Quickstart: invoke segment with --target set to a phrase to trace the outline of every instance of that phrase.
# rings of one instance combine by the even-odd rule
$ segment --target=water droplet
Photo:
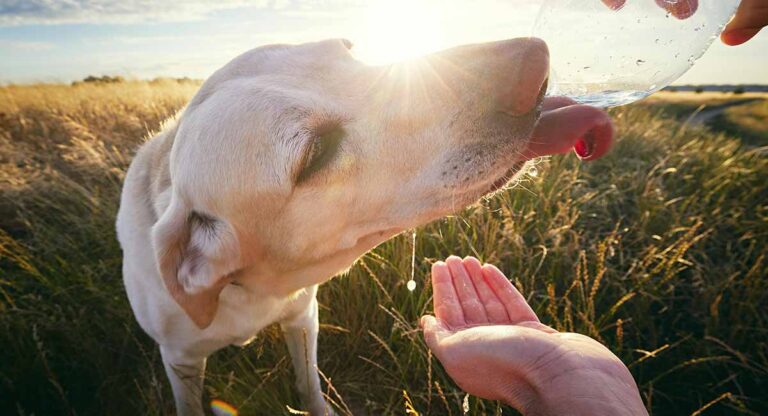
[[[417,233],[416,229],[412,229],[412,239],[411,244],[412,242],[411,271],[411,277],[406,286],[409,291],[413,292],[416,288],[415,275],[416,250],[416,243]]]

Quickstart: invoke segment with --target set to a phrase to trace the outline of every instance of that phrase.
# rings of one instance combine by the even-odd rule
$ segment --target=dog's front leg
[[[280,323],[292,360],[297,380],[297,388],[304,404],[312,416],[331,416],[336,414],[332,408],[325,402],[317,369],[317,339],[319,327],[318,314],[318,306],[316,298],[317,286],[307,289],[305,293],[295,300],[291,308],[296,312],[288,316]]]
[[[161,354],[166,373],[172,388],[177,414],[181,416],[204,416],[202,404],[202,393],[206,361],[206,357],[196,357],[179,351],[162,346],[160,346]]]

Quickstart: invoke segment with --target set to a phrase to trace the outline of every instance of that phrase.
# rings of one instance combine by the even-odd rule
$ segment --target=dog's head
[[[410,62],[384,67],[369,67],[352,58],[348,41],[334,40],[295,46],[268,46],[252,50],[230,62],[207,80],[180,118],[171,155],[172,195],[170,205],[153,229],[155,249],[166,285],[198,326],[205,327],[212,321],[219,291],[233,279],[283,295],[324,280],[346,268],[359,256],[397,233],[460,209],[502,186],[515,176],[548,138],[534,138],[548,73],[548,51],[542,40],[518,39],[459,47]]]

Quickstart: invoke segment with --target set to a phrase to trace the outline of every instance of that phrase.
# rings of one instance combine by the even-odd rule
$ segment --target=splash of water
[[[411,276],[409,281],[408,281],[406,286],[409,291],[413,292],[416,288],[415,273],[416,251],[416,242],[417,232],[415,228],[412,232],[412,239],[411,244],[412,242],[411,271]]]

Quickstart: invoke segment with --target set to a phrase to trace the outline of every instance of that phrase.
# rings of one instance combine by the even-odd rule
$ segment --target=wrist
[[[506,379],[510,382],[502,384],[499,400],[511,406],[524,415],[545,415],[544,408],[545,399],[542,395],[537,382],[533,379],[531,374],[515,369],[507,369],[506,374]]]
[[[635,383],[627,369],[626,375],[592,369],[569,371],[564,367],[555,374],[544,375],[529,381],[525,394],[518,394],[516,403],[508,402],[526,416],[552,416],[556,415],[591,416],[647,416],[648,414]]]

